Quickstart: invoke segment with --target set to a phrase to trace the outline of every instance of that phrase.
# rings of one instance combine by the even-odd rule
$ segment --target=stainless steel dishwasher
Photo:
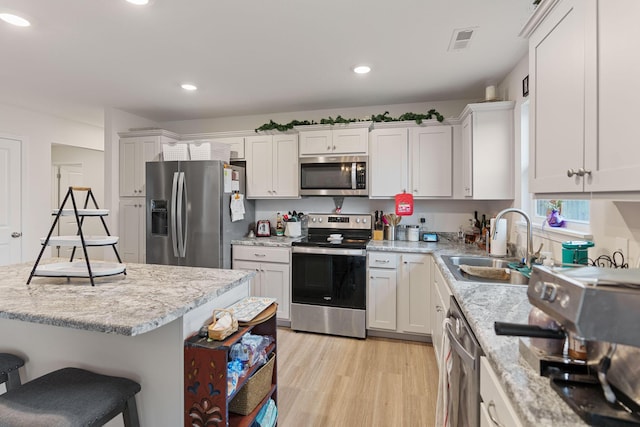
[[[448,390],[447,411],[451,427],[478,427],[480,423],[480,372],[480,359],[482,352],[479,344],[454,297],[451,297],[450,307],[445,324],[445,330],[451,349],[451,364],[448,381],[449,385]]]

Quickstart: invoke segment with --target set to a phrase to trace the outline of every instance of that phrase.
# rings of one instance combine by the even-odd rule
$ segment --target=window
[[[556,209],[561,216],[566,220],[564,221],[583,223],[588,224],[590,220],[589,200],[559,200],[539,199],[535,201],[535,216],[546,218],[552,209]]]

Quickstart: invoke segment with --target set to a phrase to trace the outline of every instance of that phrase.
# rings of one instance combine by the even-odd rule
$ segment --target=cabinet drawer
[[[486,357],[481,357],[480,380],[481,397],[489,419],[497,421],[499,425],[492,421],[492,425],[512,426],[517,427],[522,426],[505,392],[502,387],[498,378],[491,367]]]
[[[233,245],[233,260],[241,260],[265,262],[285,263],[289,263],[290,256],[290,252],[288,248],[279,248],[255,246]]]
[[[369,252],[368,263],[369,268],[382,268],[395,269],[397,266],[397,257],[395,253],[377,252]]]

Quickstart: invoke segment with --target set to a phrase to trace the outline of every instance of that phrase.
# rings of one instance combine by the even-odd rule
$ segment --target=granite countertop
[[[29,285],[25,285],[34,263],[26,263],[0,267],[0,318],[13,319],[64,327],[132,336],[141,334],[158,328],[182,316],[193,309],[206,303],[249,280],[256,273],[242,270],[230,270],[127,263],[126,275],[121,274],[114,276],[95,278],[95,287],[90,286],[89,279],[73,278],[69,281],[65,278],[34,277]],[[60,262],[58,258],[39,263]]]
[[[269,237],[247,237],[240,239],[232,240],[230,244],[234,245],[257,246],[280,247],[291,247],[291,243],[299,240],[303,237],[298,237],[272,236]]]
[[[482,348],[484,353],[494,370],[520,419],[525,426],[546,426],[563,427],[587,425],[562,399],[551,387],[548,378],[540,376],[519,354],[519,337],[496,336],[493,326],[495,321],[518,323],[527,323],[531,306],[526,295],[527,287],[521,285],[495,284],[457,281],[439,256],[435,256],[436,262],[442,272]]]

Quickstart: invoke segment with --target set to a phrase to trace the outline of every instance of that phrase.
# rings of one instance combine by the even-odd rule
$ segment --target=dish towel
[[[240,221],[244,219],[245,210],[244,203],[244,195],[242,194],[236,193],[231,196],[230,208],[231,210],[231,221],[233,222]]]
[[[445,318],[442,327],[443,327],[442,342],[439,367],[439,379],[436,412],[436,427],[450,427],[451,425],[449,415],[449,379],[453,365],[452,360],[452,352],[448,336],[446,330],[447,330],[446,326],[451,325],[453,330],[453,324],[449,318]]]

